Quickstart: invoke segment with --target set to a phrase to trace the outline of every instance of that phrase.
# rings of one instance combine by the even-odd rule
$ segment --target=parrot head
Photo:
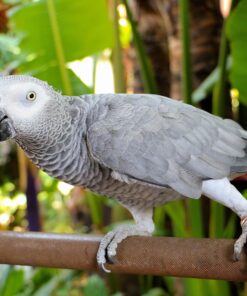
[[[0,77],[0,141],[4,141],[11,138],[28,138],[32,141],[32,135],[40,136],[48,131],[45,130],[45,123],[49,125],[49,118],[52,118],[51,113],[55,114],[56,108],[59,106],[57,98],[60,95],[51,88],[47,83],[29,76],[19,75],[12,75],[10,76],[4,76]],[[38,135],[36,134],[38,129]]]

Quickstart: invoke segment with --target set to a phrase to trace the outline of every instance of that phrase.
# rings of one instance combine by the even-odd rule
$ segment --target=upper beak
[[[13,138],[16,134],[15,130],[11,122],[11,121],[3,110],[0,109],[0,141],[4,141],[8,139]]]

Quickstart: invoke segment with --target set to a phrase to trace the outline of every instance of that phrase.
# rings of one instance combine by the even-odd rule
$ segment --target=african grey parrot
[[[106,257],[111,261],[116,254],[117,245],[128,236],[139,235],[151,235],[154,229],[152,216],[154,207],[183,197],[199,198],[203,194],[232,209],[241,218],[242,234],[234,246],[234,255],[238,260],[247,236],[247,201],[228,180],[247,172],[247,132],[236,123],[230,120],[224,120],[192,106],[157,95],[137,94],[133,95],[119,94],[86,95],[78,96],[62,96],[45,82],[29,76],[15,75],[0,77],[0,140],[14,139],[36,165],[52,176],[71,184],[83,186],[93,191],[116,199],[132,213],[136,225],[121,226],[105,235],[100,244],[97,256],[97,262],[105,270]]]

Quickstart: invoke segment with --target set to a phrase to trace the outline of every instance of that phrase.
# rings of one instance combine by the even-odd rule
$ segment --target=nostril
[[[5,115],[0,119],[0,123],[4,120],[8,118],[8,117],[9,116]]]

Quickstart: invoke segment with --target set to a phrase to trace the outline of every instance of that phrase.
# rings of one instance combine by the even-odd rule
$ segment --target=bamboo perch
[[[247,258],[246,254],[242,254],[240,261],[234,262],[232,258],[234,240],[218,239],[190,239],[163,237],[130,237],[122,242],[118,248],[117,263],[105,265],[113,272],[121,273],[154,275],[203,278],[212,279],[219,279],[231,281],[247,281]],[[99,245],[100,237],[70,234],[55,234],[27,232],[23,233],[17,232],[6,232],[4,231],[0,233],[0,263],[5,264],[10,264],[40,266],[72,269],[87,270],[96,270],[96,253]]]

